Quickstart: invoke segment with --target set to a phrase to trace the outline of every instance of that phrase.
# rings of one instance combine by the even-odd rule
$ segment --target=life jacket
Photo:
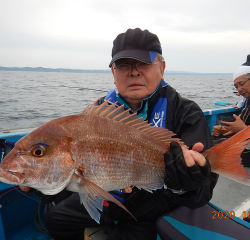
[[[160,127],[166,128],[166,122],[167,104],[167,98],[162,98],[160,96],[157,102],[154,106],[152,110],[152,112],[150,116],[148,116],[149,121],[148,122],[151,126]],[[113,103],[116,102],[119,107],[121,104],[118,100],[116,90],[116,88],[114,88],[106,95],[105,100],[108,100]],[[161,84],[163,87],[167,85],[167,84],[165,81],[161,80]],[[153,94],[148,98],[144,99],[145,100],[149,99]]]

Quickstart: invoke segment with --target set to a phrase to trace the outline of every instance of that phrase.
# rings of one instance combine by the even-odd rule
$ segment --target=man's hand
[[[186,149],[182,149],[178,143],[172,142],[170,145],[170,149],[171,153],[167,151],[164,155],[166,174],[165,183],[167,187],[171,190],[179,190],[188,191],[197,189],[201,187],[205,184],[210,180],[210,176],[211,170],[209,162],[199,152],[203,150],[203,144],[199,143],[195,144],[191,150]]]
[[[132,191],[132,187],[127,187],[121,190],[123,191],[121,192],[126,193],[131,193]]]
[[[246,128],[247,127],[243,121],[242,121],[240,117],[234,114],[233,115],[233,116],[236,120],[233,122],[227,122],[221,121],[221,123],[225,125],[226,126],[224,126],[227,131],[227,133],[222,134],[225,136],[227,136],[232,135],[239,132],[240,131]]]
[[[223,126],[219,125],[215,125],[212,130],[213,134],[213,136],[218,137],[222,134],[224,134],[228,133],[228,130]]]
[[[19,186],[22,191],[27,192],[31,190],[31,188],[26,186]]]
[[[236,105],[232,105],[232,107],[236,108],[234,109],[238,109],[240,108]]]

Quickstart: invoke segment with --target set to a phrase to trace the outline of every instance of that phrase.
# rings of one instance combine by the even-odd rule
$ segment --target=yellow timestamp
[[[225,219],[230,219],[228,218],[234,219],[236,217],[235,212],[236,211],[223,211],[225,212],[219,211],[212,211],[212,219],[220,219],[224,218]],[[246,217],[250,218],[250,211],[246,212],[246,211],[241,212],[243,213],[243,218],[247,218]]]

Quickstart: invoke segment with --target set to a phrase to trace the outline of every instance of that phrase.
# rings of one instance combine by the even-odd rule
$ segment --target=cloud
[[[24,66],[63,67],[78,68],[82,66],[91,69],[98,68],[105,69],[110,61],[110,56],[113,40],[119,33],[124,32],[129,28],[141,27],[157,34],[163,46],[163,53],[168,63],[169,70],[175,70],[209,72],[233,72],[236,67],[245,60],[246,55],[250,53],[249,49],[250,29],[249,25],[250,19],[249,11],[250,7],[250,1],[246,0],[236,1],[216,0],[192,0],[188,1],[184,0],[173,1],[167,0],[146,0],[136,1],[128,0],[124,2],[109,0],[104,1],[98,0],[87,1],[77,0],[72,1],[68,0],[9,0],[0,0],[0,13],[1,17],[0,26],[1,37],[0,42],[0,66]]]

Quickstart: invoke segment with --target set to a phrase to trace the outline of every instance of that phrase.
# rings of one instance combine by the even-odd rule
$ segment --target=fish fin
[[[141,185],[139,186],[135,186],[139,189],[143,189],[151,193],[152,193],[153,190],[161,189],[164,185],[164,183],[162,182],[157,183],[148,184],[145,186]]]
[[[183,143],[180,139],[176,138],[172,138],[172,136],[177,135],[173,133],[173,132],[161,127],[154,127],[147,123],[149,122],[143,120],[143,118],[138,118],[137,114],[135,113],[130,113],[130,109],[126,110],[124,106],[124,105],[117,107],[116,102],[110,105],[109,99],[105,101],[100,105],[97,105],[98,100],[94,102],[91,106],[87,107],[83,112],[83,114],[96,115],[98,115],[103,117],[112,119],[130,126],[138,130],[150,135],[156,139],[167,145],[174,141],[180,143],[178,144],[183,144]]]
[[[82,114],[90,114],[96,109],[96,105],[98,100],[97,100],[92,104],[87,106],[82,112]]]
[[[99,109],[97,104],[97,106],[95,106],[95,110],[93,111],[92,115],[101,115],[105,112],[102,111],[107,110],[107,108],[106,104],[102,104],[102,105]],[[107,100],[103,103],[109,103],[109,100]],[[113,109],[115,109],[115,106],[110,107]],[[111,105],[112,104],[109,104],[109,108]],[[116,104],[115,102],[114,105]]]
[[[106,200],[111,201],[115,203],[126,211],[136,220],[132,214],[127,210],[125,206],[110,194],[109,193],[98,186],[84,177],[82,175],[79,171],[75,170],[77,171],[75,172],[78,177],[80,177],[79,186],[79,193],[81,202],[84,206],[88,212],[92,219],[99,223],[100,221],[100,213],[97,209],[101,210],[102,212],[103,204],[103,200]]]
[[[242,164],[242,160],[240,156],[243,151],[250,140],[250,126],[245,129],[234,135],[228,139],[211,148],[202,154],[207,158],[210,163],[212,171],[246,185],[250,185],[250,180],[249,176],[247,172]]]

